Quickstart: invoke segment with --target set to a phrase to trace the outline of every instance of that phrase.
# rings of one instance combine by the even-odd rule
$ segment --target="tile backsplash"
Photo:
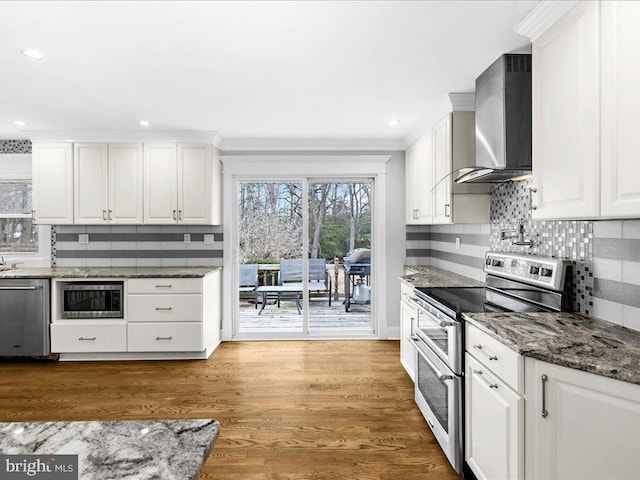
[[[32,153],[32,142],[29,140],[0,140],[0,154],[28,154]]]
[[[593,309],[594,276],[593,271],[593,222],[582,220],[558,221],[536,220],[532,219],[530,180],[516,182],[506,182],[492,186],[491,197],[490,226],[490,249],[497,251],[560,258],[572,261],[574,311],[591,314]],[[520,239],[512,236],[519,234],[522,228],[522,240],[531,242],[531,246],[520,246],[513,244]],[[509,237],[503,239],[503,232]]]
[[[484,279],[482,260],[486,251],[491,250],[556,257],[571,260],[573,264],[574,310],[593,315],[640,331],[640,220],[558,221],[537,221],[532,219],[530,181],[499,183],[492,187],[490,221],[489,225],[434,225],[406,227],[406,263],[410,265],[432,265],[478,279]],[[519,246],[512,243],[519,238],[503,238],[502,231],[508,235],[519,234],[520,225],[523,225],[523,239],[532,241],[532,247]],[[456,246],[456,238],[460,238],[460,248]]]
[[[174,225],[172,226],[57,226],[52,241],[52,264],[61,267],[79,267],[83,266],[104,267],[163,266],[223,266],[223,243],[222,226],[186,226]],[[88,235],[88,243],[80,243],[80,235]],[[185,244],[185,234],[189,234],[190,242]],[[209,240],[213,243],[205,243],[205,234]]]

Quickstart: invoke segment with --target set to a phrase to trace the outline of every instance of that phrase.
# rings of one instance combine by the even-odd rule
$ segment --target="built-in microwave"
[[[99,318],[123,318],[124,314],[123,303],[123,282],[69,282],[67,283],[59,283],[59,297],[62,311],[60,316],[64,319]]]

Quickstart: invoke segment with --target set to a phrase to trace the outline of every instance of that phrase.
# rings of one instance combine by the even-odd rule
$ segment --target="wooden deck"
[[[358,332],[373,333],[371,310],[370,305],[352,305],[349,312],[345,312],[345,308],[341,300],[332,302],[332,307],[328,306],[326,295],[319,297],[311,297],[309,303],[309,329],[316,331],[328,331],[334,333],[341,333]],[[255,310],[253,303],[249,303],[246,299],[241,299],[240,306],[240,315],[238,325],[239,333],[254,333],[275,332],[279,333],[302,332],[303,317],[297,313],[294,301],[290,299],[281,301],[280,309],[275,303],[268,302],[260,316],[260,303]]]

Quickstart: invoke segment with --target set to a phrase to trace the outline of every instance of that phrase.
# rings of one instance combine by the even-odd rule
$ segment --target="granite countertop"
[[[542,312],[534,313],[517,313],[464,313],[465,319],[519,354],[551,363],[637,384],[640,384],[640,332],[586,315],[565,312],[559,313]]]
[[[203,465],[214,445],[219,432],[219,422],[209,419],[193,420],[54,422],[36,423],[0,423],[0,454],[78,455],[79,477],[83,480],[117,479],[121,478],[183,480],[197,479]]]
[[[0,279],[19,278],[197,278],[202,277],[209,273],[220,269],[220,267],[62,267],[40,268],[24,267],[22,268],[0,270]]]
[[[484,282],[478,281],[468,277],[446,271],[435,267],[427,266],[405,266],[405,270],[409,273],[401,277],[401,280],[414,287],[432,288],[437,287],[481,287],[485,285]]]

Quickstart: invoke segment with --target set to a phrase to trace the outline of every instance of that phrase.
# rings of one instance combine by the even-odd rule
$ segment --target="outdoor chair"
[[[308,290],[314,292],[328,292],[328,298],[329,306],[331,306],[332,297],[331,293],[332,281],[331,276],[327,274],[326,267],[326,263],[324,259],[309,259],[309,267]],[[280,268],[278,280],[278,285],[283,285],[287,283],[301,283],[303,276],[303,259],[280,259]]]
[[[253,292],[254,302],[255,307],[257,310],[257,294],[256,290],[258,286],[258,264],[239,264],[239,290],[240,294],[244,293]]]

